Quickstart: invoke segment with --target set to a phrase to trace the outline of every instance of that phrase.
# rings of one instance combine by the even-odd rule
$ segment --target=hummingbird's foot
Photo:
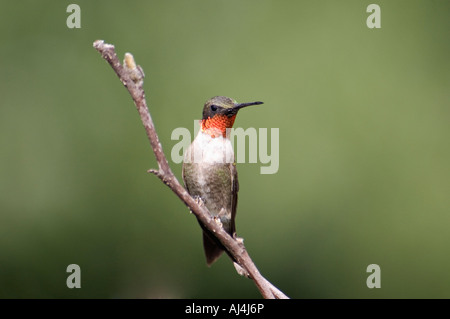
[[[218,226],[222,228],[223,226],[223,225],[220,218],[216,216],[214,217],[213,217],[215,222]]]
[[[193,197],[196,202],[199,206],[204,206],[204,203],[201,197],[197,195]]]
[[[233,262],[233,264],[238,274],[245,277],[250,278],[250,276],[248,272],[237,263],[235,262]]]
[[[237,237],[237,235],[235,231],[232,235],[233,239],[235,239],[236,240],[238,244],[243,245],[244,241],[245,240],[241,237]]]

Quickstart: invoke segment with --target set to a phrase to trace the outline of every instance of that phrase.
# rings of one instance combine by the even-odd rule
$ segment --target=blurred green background
[[[261,298],[252,281],[239,277],[226,256],[210,268],[206,267],[201,242],[201,231],[194,217],[170,190],[146,170],[157,165],[132,100],[110,67],[91,46],[97,38],[115,45],[120,58],[129,50],[146,72],[145,87],[151,112],[166,155],[178,141],[171,141],[171,132],[179,126],[193,130],[194,119],[200,119],[203,103],[214,95],[227,95],[241,102],[261,100],[265,105],[241,112],[235,123],[236,127],[280,128],[280,170],[274,175],[260,175],[261,164],[238,164],[240,183],[237,230],[262,274],[292,298],[450,298],[450,169],[450,60],[450,3],[446,1],[238,1],[170,1],[76,1],[81,8],[81,29],[69,29],[66,25],[68,1],[1,1],[0,156],[0,298]],[[81,289],[66,288],[66,267],[73,263],[81,266]],[[381,29],[368,29],[366,7],[372,2],[381,6]],[[375,263],[381,266],[381,289],[367,289],[367,265]],[[181,164],[171,164],[173,170],[181,180]]]

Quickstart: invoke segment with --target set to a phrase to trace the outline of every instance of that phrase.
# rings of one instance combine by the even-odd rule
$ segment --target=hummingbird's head
[[[237,114],[240,109],[247,106],[264,104],[261,102],[239,103],[230,98],[222,96],[217,96],[208,100],[205,104],[203,110],[201,130],[208,133],[214,138],[220,134],[224,137],[226,136],[226,128],[232,128]]]

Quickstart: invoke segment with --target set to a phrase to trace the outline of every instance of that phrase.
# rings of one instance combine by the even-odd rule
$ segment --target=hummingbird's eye
[[[211,105],[211,107],[210,107],[213,112],[217,111],[217,106],[215,105]]]

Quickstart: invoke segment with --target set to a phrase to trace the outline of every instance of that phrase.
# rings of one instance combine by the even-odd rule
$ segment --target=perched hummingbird
[[[238,103],[230,98],[222,96],[216,96],[207,101],[204,106],[200,129],[198,134],[185,153],[182,171],[182,177],[186,188],[190,195],[201,200],[211,214],[231,236],[235,237],[235,221],[237,202],[237,195],[239,187],[235,160],[232,145],[227,130],[232,128],[237,114],[240,109],[247,106],[263,104],[263,102]],[[208,267],[221,256],[224,247],[200,224],[203,229],[203,243]]]

